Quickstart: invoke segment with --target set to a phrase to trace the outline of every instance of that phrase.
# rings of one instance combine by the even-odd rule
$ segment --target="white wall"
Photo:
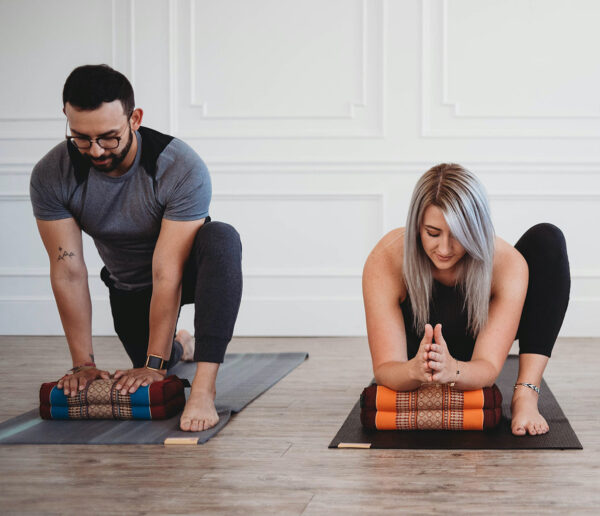
[[[410,193],[418,176],[438,161],[454,161],[466,165],[481,177],[489,191],[497,233],[513,243],[528,227],[540,221],[554,222],[564,230],[568,241],[573,279],[571,301],[562,335],[600,336],[596,318],[600,310],[600,144],[600,67],[598,63],[600,4],[594,0],[257,0],[61,0],[0,0],[0,243],[0,334],[55,334],[61,331],[49,284],[47,258],[38,237],[28,199],[28,179],[33,164],[65,134],[61,100],[62,85],[70,70],[80,64],[105,62],[125,73],[133,81],[138,105],[145,109],[145,125],[185,138],[207,162],[214,181],[213,217],[233,223],[244,237],[245,294],[236,331],[237,335],[364,335],[360,277],[365,255],[386,230],[403,225]],[[90,270],[96,334],[112,333],[107,294],[98,277],[100,262],[91,242],[86,242],[86,257]],[[183,323],[191,327],[191,312],[186,310]]]

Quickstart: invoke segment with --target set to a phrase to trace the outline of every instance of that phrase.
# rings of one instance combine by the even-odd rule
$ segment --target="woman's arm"
[[[407,351],[406,336],[403,317],[399,302],[406,294],[402,272],[403,244],[404,229],[397,229],[387,234],[377,245],[369,256],[364,267],[362,284],[369,345],[372,359],[374,375],[377,384],[399,391],[413,390],[432,378],[426,363],[426,337],[431,343],[432,331],[426,332],[426,336],[418,353],[411,361],[407,360]]]
[[[433,381],[440,383],[456,382],[454,387],[464,390],[472,390],[492,385],[500,372],[516,335],[528,286],[528,269],[526,261],[519,252],[503,240],[497,238],[490,303],[487,323],[477,337],[471,361],[467,362],[457,362],[448,352],[443,336],[443,328],[436,328],[434,335],[435,344],[431,346],[429,367],[434,370]]]

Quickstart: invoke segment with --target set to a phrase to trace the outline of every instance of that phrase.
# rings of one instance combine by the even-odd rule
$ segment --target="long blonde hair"
[[[487,321],[491,288],[494,248],[494,231],[486,194],[483,186],[473,174],[458,164],[440,164],[427,171],[419,180],[414,190],[408,212],[404,242],[403,274],[413,310],[415,328],[422,329],[429,321],[430,307],[433,285],[432,265],[421,244],[420,229],[426,208],[431,205],[439,207],[442,211],[452,234],[465,249],[466,253],[460,262],[458,285],[464,293],[468,317],[468,329],[473,335],[477,335]]]

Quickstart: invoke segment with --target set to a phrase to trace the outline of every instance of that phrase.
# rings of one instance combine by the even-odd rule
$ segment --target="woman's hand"
[[[430,324],[425,324],[425,333],[415,357],[410,360],[412,366],[410,375],[412,379],[425,383],[432,383],[432,368],[428,365],[429,357],[433,343],[434,330]]]
[[[436,383],[449,383],[457,380],[456,376],[457,366],[457,362],[450,354],[442,334],[442,325],[437,323],[433,332],[435,343],[430,344],[427,359],[427,365],[433,371],[432,381]]]

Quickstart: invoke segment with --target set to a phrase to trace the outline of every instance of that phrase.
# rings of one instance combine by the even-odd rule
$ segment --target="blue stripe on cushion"
[[[146,406],[146,407],[150,405],[149,394],[149,386],[140,386],[134,393],[130,394],[130,401],[132,406]]]
[[[141,419],[148,420],[152,419],[151,417],[150,406],[132,405],[131,407],[132,417],[135,419]]]
[[[68,406],[63,406],[51,405],[51,415],[52,419],[69,419],[69,413]]]
[[[58,389],[55,385],[51,391],[49,399],[51,406],[63,406],[68,407],[68,402],[67,398],[64,393],[64,390]]]

